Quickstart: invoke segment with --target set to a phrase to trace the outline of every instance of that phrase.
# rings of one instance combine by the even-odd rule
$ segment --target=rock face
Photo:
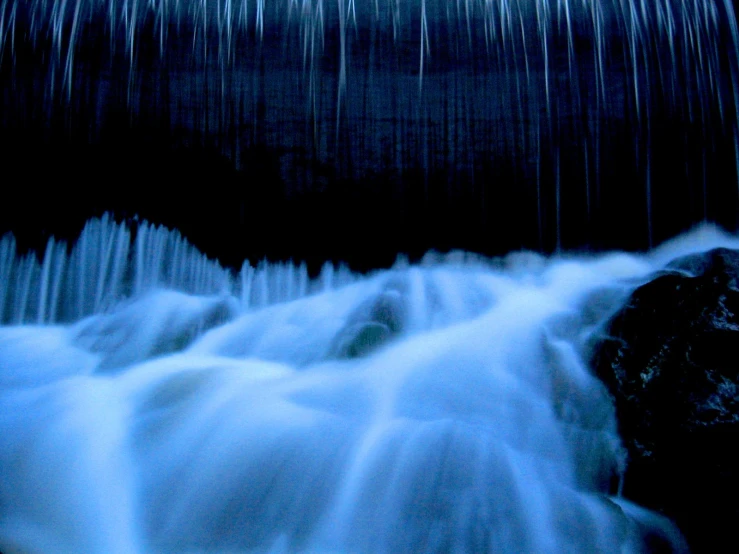
[[[592,364],[614,397],[622,437],[630,457],[623,485],[623,496],[673,519],[686,536],[693,552],[719,552],[734,542],[735,525],[739,520],[739,403],[739,252],[726,249],[717,249],[706,253],[688,256],[673,261],[651,281],[635,290],[623,309],[611,319],[606,330],[607,337],[594,348]]]

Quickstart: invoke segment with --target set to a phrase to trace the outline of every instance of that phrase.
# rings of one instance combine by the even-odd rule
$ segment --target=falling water
[[[369,251],[372,238],[393,250],[461,247],[490,253],[525,247],[542,251],[565,247],[648,247],[706,219],[733,228],[737,225],[739,144],[737,124],[739,34],[730,0],[379,0],[364,2],[345,0],[1,0],[0,5],[0,62],[6,161],[11,164],[21,135],[51,156],[61,145],[106,145],[119,156],[100,163],[92,152],[81,165],[94,164],[93,177],[136,162],[141,140],[162,153],[201,146],[220,153],[250,176],[262,176],[225,193],[246,212],[254,212],[253,199],[243,190],[264,187],[281,198],[270,218],[310,236],[312,243],[331,240],[311,226],[317,217],[332,217],[344,224],[341,214],[355,211],[351,237]],[[91,201],[81,196],[75,201],[90,206],[85,218],[109,208],[120,212],[122,201],[112,197]],[[251,235],[253,227],[240,215],[220,215],[235,224],[222,233]],[[364,231],[380,218],[388,233]],[[310,256],[310,247],[293,245],[292,255]],[[348,256],[339,246],[322,254]],[[366,206],[366,215],[356,214],[357,203]],[[160,220],[164,206],[148,214]],[[140,132],[129,140],[122,137],[132,129]],[[168,219],[181,227],[184,215]]]

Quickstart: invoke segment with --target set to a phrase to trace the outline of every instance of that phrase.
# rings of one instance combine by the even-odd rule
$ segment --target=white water
[[[198,296],[176,291],[172,279],[136,291],[127,283],[139,273],[128,268],[121,286],[131,298],[118,298],[111,288],[101,311],[61,325],[18,324],[0,327],[0,552],[11,553],[350,552],[354,553],[451,552],[640,552],[640,527],[675,535],[663,519],[606,494],[625,464],[610,398],[580,358],[587,342],[633,287],[675,256],[720,245],[739,247],[739,242],[705,227],[646,256],[618,255],[550,260],[529,253],[490,262],[463,256],[429,257],[422,266],[400,267],[331,288],[328,268],[321,286],[305,282],[294,267],[263,268],[295,298],[254,308],[243,288],[255,269],[233,278],[208,261],[208,275],[223,275],[218,296]],[[22,290],[49,286],[30,271],[27,287],[17,279],[1,293],[10,298]],[[160,267],[177,266],[171,254],[151,251]],[[106,237],[123,231],[106,220],[100,227]],[[76,294],[71,276],[58,295]],[[15,274],[25,265],[0,259]],[[136,255],[120,260],[135,265]]]

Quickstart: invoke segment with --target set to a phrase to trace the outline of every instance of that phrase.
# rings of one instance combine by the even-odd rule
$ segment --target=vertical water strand
[[[640,36],[638,16],[635,0],[622,0],[621,6],[622,10],[621,19],[624,23],[624,33],[626,34],[623,46],[624,63],[626,70],[626,86],[627,104],[633,111],[632,127],[636,130],[633,145],[633,152],[636,175],[643,179],[643,167],[642,162],[644,157],[642,152],[645,148],[645,139],[642,125],[643,123],[639,80],[640,76],[640,67],[638,46],[640,42]],[[649,199],[645,197],[646,215],[646,228],[649,229]]]
[[[340,152],[340,138],[341,116],[342,102],[346,92],[346,31],[346,17],[344,0],[337,0],[338,7],[340,51],[339,72],[337,90],[336,122],[335,137],[335,153],[338,160]]]
[[[286,19],[285,28],[289,30],[292,25],[293,12],[297,9],[298,0],[286,0],[287,6],[287,12]]]
[[[718,8],[715,4],[706,7],[706,34],[711,44],[710,55],[708,59],[708,72],[710,77],[711,91],[711,99],[718,108],[718,117],[724,127],[728,119],[724,106],[722,79],[721,44],[722,29],[719,22],[724,19],[719,17]],[[703,188],[704,198],[703,205],[704,209],[703,214],[704,222],[709,220],[709,200],[710,174],[711,163],[704,150],[703,171]],[[712,135],[711,146],[711,153],[714,158],[717,154],[718,147]],[[715,116],[709,111],[711,122]]]
[[[203,102],[202,115],[203,113],[202,127],[205,138],[210,135],[211,126],[210,124],[212,105],[211,106],[210,75],[210,67],[208,62],[209,50],[208,45],[209,41],[208,30],[208,0],[201,0],[200,7],[201,5],[202,41],[202,80],[203,92],[201,97]]]
[[[266,260],[262,260],[257,266],[254,280],[255,282],[254,306],[257,308],[263,308],[269,304],[269,296],[268,273],[267,275],[268,267]]]
[[[543,58],[544,85],[545,103],[544,101],[548,133],[553,141],[550,75],[549,58],[549,38],[548,5],[547,0],[536,0],[535,4],[539,44],[541,49],[540,54]],[[543,178],[543,131],[541,125],[541,111],[538,109],[537,120],[537,201],[539,228],[539,248],[544,249],[544,229],[545,225],[542,184]]]
[[[647,231],[647,244],[650,249],[654,244],[653,221],[652,171],[652,111],[651,106],[653,93],[647,85],[645,92],[644,104],[645,118],[644,123],[646,132],[645,145],[645,196]],[[641,15],[642,23],[638,26],[639,30],[640,44],[639,48],[642,53],[642,57],[645,77],[649,83],[651,76],[649,56],[649,46],[655,47],[658,51],[659,45],[654,43],[658,38],[653,37],[651,42],[646,35],[646,30],[654,27],[649,20],[649,13],[646,7],[645,0],[641,0]],[[659,50],[656,54],[659,60]]]
[[[701,129],[704,130],[707,128],[710,109],[709,105],[711,85],[710,60],[709,54],[710,50],[711,37],[707,28],[708,18],[706,11],[706,3],[699,7],[696,0],[694,3],[693,25],[695,30],[694,49],[696,57],[698,62],[696,68],[699,73],[700,78],[697,80],[699,103],[701,110]]]
[[[213,274],[205,256],[201,256],[193,255],[192,257],[198,265],[200,269],[200,277],[195,286],[193,294],[201,295],[209,293],[213,282],[212,277]]]
[[[297,293],[299,298],[303,298],[309,294],[309,289],[310,283],[307,265],[302,261],[299,267],[298,280],[298,288]]]
[[[545,81],[545,97],[547,130],[549,139],[549,146],[548,151],[552,156],[552,167],[554,182],[554,204],[555,248],[558,252],[562,248],[561,231],[561,166],[560,151],[561,131],[559,118],[561,97],[557,89],[553,102],[552,95],[552,73],[550,64],[556,63],[556,58],[549,52],[556,35],[551,7],[548,0],[541,0],[541,11],[538,15],[540,38],[543,51],[543,57]]]
[[[26,322],[26,316],[29,305],[29,297],[35,284],[38,265],[33,254],[26,254],[16,266],[15,279],[15,286],[13,290],[15,294],[14,311],[14,317],[11,323],[19,325]]]
[[[284,273],[281,271],[283,264],[279,262],[275,263],[266,263],[264,269],[266,277],[265,281],[267,293],[267,305],[270,305],[282,302],[284,293],[284,289],[281,284],[284,280]]]
[[[5,49],[5,45],[8,40],[8,32],[6,29],[6,14],[8,11],[8,0],[2,0],[0,3],[0,61],[3,60]],[[10,9],[11,14],[15,12],[16,6],[16,2],[14,2]],[[11,40],[10,44],[12,49],[14,41]],[[11,51],[11,58],[14,59],[13,53]],[[0,311],[0,319],[2,316],[2,311]],[[2,305],[0,305],[0,310],[2,309]]]
[[[595,32],[594,58],[596,70],[596,94],[595,111],[592,118],[594,127],[594,155],[595,197],[594,201],[596,209],[600,208],[601,186],[601,117],[607,108],[605,73],[605,59],[604,16],[599,2],[591,1],[591,15]]]
[[[734,10],[731,0],[723,0],[725,10],[727,14],[728,23],[733,47],[733,55],[729,59],[731,86],[733,95],[734,125],[734,140],[735,162],[737,181],[737,205],[739,205],[739,81],[737,64],[739,61],[739,31]],[[739,224],[739,214],[737,217],[737,224]]]
[[[321,292],[327,292],[333,289],[334,268],[332,264],[327,261],[322,265],[321,270],[319,275],[319,279]]]
[[[317,0],[318,4],[318,8],[315,15],[318,27],[317,31],[320,39],[319,49],[314,51],[315,59],[315,71],[313,74],[315,81],[316,92],[320,92],[321,81],[319,71],[321,70],[319,61],[320,57],[325,51],[325,43],[327,34],[326,23],[326,15],[324,11],[324,0]],[[328,140],[323,138],[321,130],[324,124],[322,95],[316,94],[314,97],[316,104],[316,112],[322,114],[317,120],[316,136],[319,138],[320,152],[328,153]],[[328,124],[328,118],[325,123]]]
[[[539,39],[542,50],[544,67],[545,97],[546,112],[548,117],[551,118],[551,106],[549,54],[549,45],[548,30],[549,26],[548,15],[548,7],[547,0],[536,0],[536,5],[537,23],[539,34]]]
[[[124,284],[131,286],[125,282],[131,239],[130,233],[125,224],[122,223],[116,227],[116,238],[114,242],[115,248],[111,273],[110,287],[109,289],[106,308],[114,303],[120,297],[131,293],[124,288]]]
[[[705,175],[706,171],[705,164],[707,150],[709,146],[706,134],[710,124],[711,114],[711,91],[710,48],[711,38],[708,27],[708,15],[703,4],[702,9],[694,0],[692,24],[694,28],[694,37],[693,41],[694,55],[697,59],[696,70],[697,75],[696,79],[697,95],[699,99],[700,121],[701,136],[705,138],[702,142],[699,173],[701,181],[700,185],[701,189],[700,193],[704,214],[707,206]]]
[[[189,270],[189,275],[188,284],[191,289],[195,289],[197,285],[201,278],[202,272],[202,265],[199,259],[195,259],[190,263],[188,264]]]
[[[239,26],[243,34],[244,39],[248,39],[249,35],[249,0],[241,0],[238,18]]]
[[[641,112],[639,77],[640,71],[638,45],[640,41],[640,30],[636,11],[635,0],[628,0],[627,12],[624,17],[626,24],[629,63],[631,71],[631,75],[633,91],[633,103],[636,115],[636,120],[637,126],[640,126],[642,121]]]
[[[115,223],[110,221],[107,213],[101,221],[99,228],[98,251],[98,274],[96,280],[96,287],[92,309],[93,313],[97,313],[101,310],[105,293],[106,285],[111,277],[109,270],[109,266],[113,252],[113,243],[115,239]]]
[[[511,85],[512,79],[511,61],[512,55],[510,52],[514,38],[510,32],[510,17],[509,2],[506,0],[501,0],[499,8],[499,34],[501,46],[504,78],[505,106],[515,106],[517,102],[513,97],[514,93]],[[502,120],[501,130],[504,156],[508,157],[512,154],[510,146],[511,140],[510,135],[511,135],[509,118],[504,117]],[[469,133],[468,129],[466,129],[465,137]],[[515,59],[513,62],[515,72]]]
[[[360,134],[361,142],[360,152],[369,159],[370,165],[375,166],[382,164],[382,141],[377,139],[381,134],[376,121],[381,110],[376,110],[376,96],[373,91],[382,84],[381,71],[380,78],[376,77],[378,37],[381,32],[377,1],[375,1],[375,10],[371,17],[369,35],[369,47],[367,65],[367,71],[364,77],[364,85],[362,91],[362,113]],[[373,153],[377,158],[369,158]]]
[[[15,61],[15,52],[16,30],[17,14],[17,10],[18,2],[14,3],[14,4],[10,14],[8,22],[8,26],[10,34],[11,50],[11,58]]]
[[[48,305],[48,312],[47,321],[50,323],[55,323],[59,321],[59,313],[61,310],[61,316],[66,318],[67,315],[64,310],[65,306],[61,305],[61,300],[60,295],[64,282],[67,259],[66,244],[62,243],[57,243],[55,248],[54,257],[55,261],[51,278],[52,287]]]
[[[388,0],[392,17],[393,40],[396,45],[399,37],[400,23],[400,0]]]
[[[251,300],[254,276],[254,269],[247,260],[243,264],[239,275],[240,279],[240,301],[241,309],[245,311],[249,310],[251,307]]]
[[[420,102],[423,88],[424,64],[425,55],[430,55],[428,43],[428,36],[426,16],[426,0],[421,0],[421,21],[420,44],[419,78],[418,94]]]
[[[137,296],[144,290],[144,268],[145,262],[144,258],[145,252],[145,245],[146,235],[148,232],[148,225],[144,224],[140,224],[137,230],[134,249],[135,253],[135,259],[133,273],[133,285],[132,295]]]
[[[476,119],[476,87],[470,86],[470,82],[475,83],[478,75],[477,68],[477,53],[470,48],[469,39],[466,45],[462,42],[460,48],[466,47],[467,51],[463,58],[471,59],[472,70],[463,71],[462,75],[465,83],[462,93],[462,108],[465,119],[464,138],[465,138],[464,149],[467,155],[463,163],[465,167],[469,168],[469,178],[470,196],[475,198],[479,195],[476,176],[476,143],[478,135],[475,127]],[[473,11],[468,1],[465,5],[465,27],[467,39],[472,36]]]
[[[675,40],[675,36],[677,32],[677,25],[673,11],[671,2],[665,1],[663,14],[664,16],[664,27],[668,42],[670,53],[671,70],[676,73],[678,69],[677,54]],[[674,106],[677,102],[677,98],[678,80],[675,75],[670,81],[671,99]]]
[[[52,2],[52,10],[50,14],[52,41],[52,52],[49,67],[50,74],[49,81],[49,108],[51,108],[54,102],[56,86],[56,69],[62,65],[61,59],[63,50],[63,25],[66,8],[67,0],[61,0]]]
[[[157,237],[155,224],[145,223],[141,226],[146,228],[146,232],[142,235],[141,248],[141,266],[140,270],[142,274],[142,287],[136,292],[137,296],[142,295],[156,285],[157,278],[156,269],[153,263],[154,250],[156,247]]]
[[[524,105],[528,104],[524,99],[524,93],[521,82],[520,57],[516,46],[517,42],[517,37],[513,30],[520,28],[521,32],[518,36],[521,41],[521,48],[523,52],[527,82],[526,94],[529,95],[531,90],[529,79],[528,62],[528,56],[526,50],[526,35],[523,23],[523,16],[521,12],[520,3],[516,2],[516,13],[520,23],[517,26],[513,20],[512,7],[509,13],[509,32],[511,36],[511,43],[512,55],[514,62],[514,71],[516,87],[516,94],[517,100],[516,104],[519,122],[519,128],[518,132],[522,147],[517,149],[516,155],[522,160],[525,160],[529,147],[529,137],[526,131],[526,118],[524,112]]]
[[[224,43],[224,35],[228,36],[226,11],[228,6],[228,0],[226,0],[222,8],[222,0],[216,0],[216,22],[218,33],[218,46],[217,48],[218,72],[219,79],[218,84],[219,99],[217,109],[217,128],[216,133],[218,137],[223,137],[226,123],[226,114],[225,110],[226,106],[225,96],[226,92],[225,81],[225,72],[228,55],[227,47]]]
[[[169,23],[169,19],[168,14],[169,0],[159,0],[156,9],[156,21],[158,22],[159,50],[160,58],[163,58],[165,53],[165,38],[168,33]]]
[[[187,277],[188,260],[187,259],[186,243],[183,237],[180,236],[175,238],[172,250],[170,265],[172,278],[172,282],[178,286],[183,288],[189,285]]]
[[[155,224],[147,223],[149,230],[146,235],[146,240],[143,244],[144,251],[143,256],[144,285],[139,294],[143,294],[157,286],[160,278],[159,267],[157,263],[159,242],[160,243],[159,229]]]
[[[0,3],[0,60],[4,53],[6,40],[11,48],[11,59],[15,60],[14,51],[14,39],[13,41],[15,21],[17,10],[18,0],[3,0]],[[34,44],[35,47],[35,39]]]
[[[264,16],[265,0],[256,0],[256,14],[255,31],[259,36],[260,44],[263,40],[264,34]]]
[[[701,48],[701,35],[699,20],[699,11],[695,2],[685,5],[682,13],[685,38],[685,50],[687,82],[687,90],[690,96],[689,101],[691,108],[690,116],[691,122],[695,122],[701,133],[705,128],[705,113],[703,105],[703,68]],[[689,178],[694,175],[695,169],[691,159],[686,155],[686,174]],[[686,136],[686,154],[688,153],[688,140]],[[692,186],[688,192],[693,193]],[[708,146],[702,145],[704,149]]]
[[[499,19],[498,23],[499,29],[499,38],[501,46],[501,55],[503,64],[505,80],[504,90],[507,97],[505,103],[508,106],[513,105],[511,88],[510,84],[511,80],[511,57],[509,54],[509,42],[513,42],[513,36],[509,33],[510,27],[510,18],[509,5],[507,0],[501,0],[499,7]],[[504,144],[508,143],[508,135],[507,122],[504,118],[504,122],[502,131]]]
[[[664,100],[668,85],[663,61],[664,55],[663,53],[667,38],[666,32],[664,8],[661,0],[655,3],[649,20],[649,25],[650,35],[652,39],[651,44],[654,51],[655,62],[653,64],[657,72],[657,81],[660,85],[661,99]],[[645,5],[642,10],[646,10]]]
[[[112,1],[108,1],[107,14],[107,27],[109,35],[108,43],[111,57],[115,54],[116,39],[118,28],[118,22],[116,12],[116,2]]]
[[[350,14],[353,27],[355,32],[355,37],[358,32],[358,29],[356,17],[356,4],[355,0],[349,0],[348,9],[348,14]]]
[[[567,50],[568,70],[570,90],[573,97],[573,105],[577,107],[577,112],[579,115],[580,107],[579,90],[577,86],[575,68],[574,33],[569,0],[561,0],[565,16],[567,40]]]
[[[205,257],[196,255],[189,246],[185,250],[188,261],[187,265],[194,268],[193,276],[188,285],[189,291],[195,291],[194,294],[200,294],[201,289],[204,288],[204,284],[207,278],[207,268],[205,262]]]
[[[125,10],[128,0],[124,5],[124,10],[126,29],[126,49],[129,59],[128,86],[127,93],[127,105],[130,114],[134,111],[131,108],[133,100],[133,89],[136,82],[135,61],[135,52],[136,46],[135,37],[136,27],[138,24],[138,0],[131,0],[132,4],[130,14]]]
[[[582,142],[583,148],[582,166],[583,174],[582,188],[584,192],[586,207],[583,224],[585,237],[591,235],[590,220],[590,187],[588,171],[588,155],[589,131],[587,117],[587,108],[583,108],[583,101],[581,90],[582,73],[587,71],[579,62],[579,55],[576,59],[575,39],[577,16],[577,11],[573,15],[571,0],[564,0],[564,9],[567,37],[567,50],[570,100],[571,109],[572,133]],[[592,38],[592,30],[589,28],[590,35]]]
[[[175,234],[161,226],[157,226],[153,235],[154,240],[150,250],[151,262],[153,279],[151,285],[152,288],[163,286],[178,286],[174,283],[171,283],[171,276],[168,270],[167,258],[172,256],[167,256],[170,251],[170,242],[176,239],[179,233]],[[197,290],[192,293],[198,294]]]
[[[65,66],[63,77],[63,89],[66,84],[67,92],[67,98],[70,102],[72,97],[73,74],[74,52],[75,52],[77,36],[77,29],[80,16],[80,7],[83,0],[76,0],[72,20],[72,25],[69,36]]]
[[[491,32],[492,34],[491,28],[493,16],[492,0],[483,0],[482,17],[483,33],[485,44],[486,53],[489,59],[491,53],[492,37]]]
[[[11,295],[13,294],[13,289],[11,286],[11,277],[14,273],[16,262],[16,245],[14,235],[6,235],[0,239],[0,324],[6,323],[11,315],[7,313]]]
[[[50,321],[47,317],[49,291],[51,276],[51,267],[54,261],[55,247],[55,242],[52,236],[48,242],[42,264],[39,287],[37,313],[37,317],[36,321],[39,325]]]
[[[276,286],[274,288],[278,295],[278,302],[284,302],[290,300],[291,288],[291,271],[292,263],[288,261],[276,264],[273,266],[275,271],[275,282]]]
[[[188,266],[194,268],[192,272],[192,277],[188,283],[188,289],[191,291],[197,291],[194,293],[199,294],[207,277],[207,269],[205,265],[204,257],[193,255],[189,247],[186,248],[186,256],[188,260]]]
[[[34,48],[37,46],[37,41],[39,33],[39,27],[41,27],[41,15],[46,15],[46,10],[45,1],[41,0],[33,0],[33,7],[29,9],[30,14],[29,27],[29,37]],[[13,0],[13,5],[14,7],[18,5],[18,0]],[[3,0],[2,5],[7,7],[7,2]],[[0,50],[2,50],[2,46],[0,46]]]
[[[75,315],[75,319],[80,319],[86,315],[85,299],[86,297],[86,279],[89,263],[87,258],[88,254],[88,233],[83,232],[80,236],[73,252],[77,263],[75,268],[76,272],[75,279],[77,286],[76,295],[77,293],[77,309]]]
[[[307,14],[306,20],[304,62],[304,73],[306,66],[306,60],[309,60],[308,76],[309,82],[308,105],[309,121],[311,126],[312,136],[312,155],[315,160],[319,149],[319,121],[317,101],[317,75],[318,69],[316,66],[316,34],[319,28],[319,16],[313,8],[313,3],[309,0],[304,1],[304,14]]]
[[[725,121],[726,116],[725,112],[723,94],[721,79],[722,71],[721,54],[722,50],[720,47],[722,43],[718,41],[722,34],[721,22],[729,16],[720,17],[718,7],[712,3],[710,14],[711,29],[707,33],[712,40],[712,46],[709,66],[709,71],[711,76],[712,92],[718,108],[720,120]]]

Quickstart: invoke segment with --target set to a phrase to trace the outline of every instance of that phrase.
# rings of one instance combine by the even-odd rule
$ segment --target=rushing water
[[[666,521],[615,496],[625,463],[611,399],[582,359],[590,343],[629,291],[674,257],[720,245],[738,247],[738,240],[704,227],[647,255],[613,254],[548,259],[528,252],[491,260],[463,254],[428,255],[421,265],[399,264],[365,277],[325,268],[320,280],[312,281],[297,267],[261,265],[234,275],[202,257],[173,232],[141,224],[129,252],[130,230],[107,219],[90,223],[70,256],[51,244],[43,262],[14,256],[11,238],[2,240],[0,302],[7,325],[0,328],[0,545],[2,553],[255,552],[641,552],[646,531],[667,537],[679,549],[682,541]],[[201,267],[197,274],[178,271],[182,267]],[[89,272],[75,269],[80,258]]]

